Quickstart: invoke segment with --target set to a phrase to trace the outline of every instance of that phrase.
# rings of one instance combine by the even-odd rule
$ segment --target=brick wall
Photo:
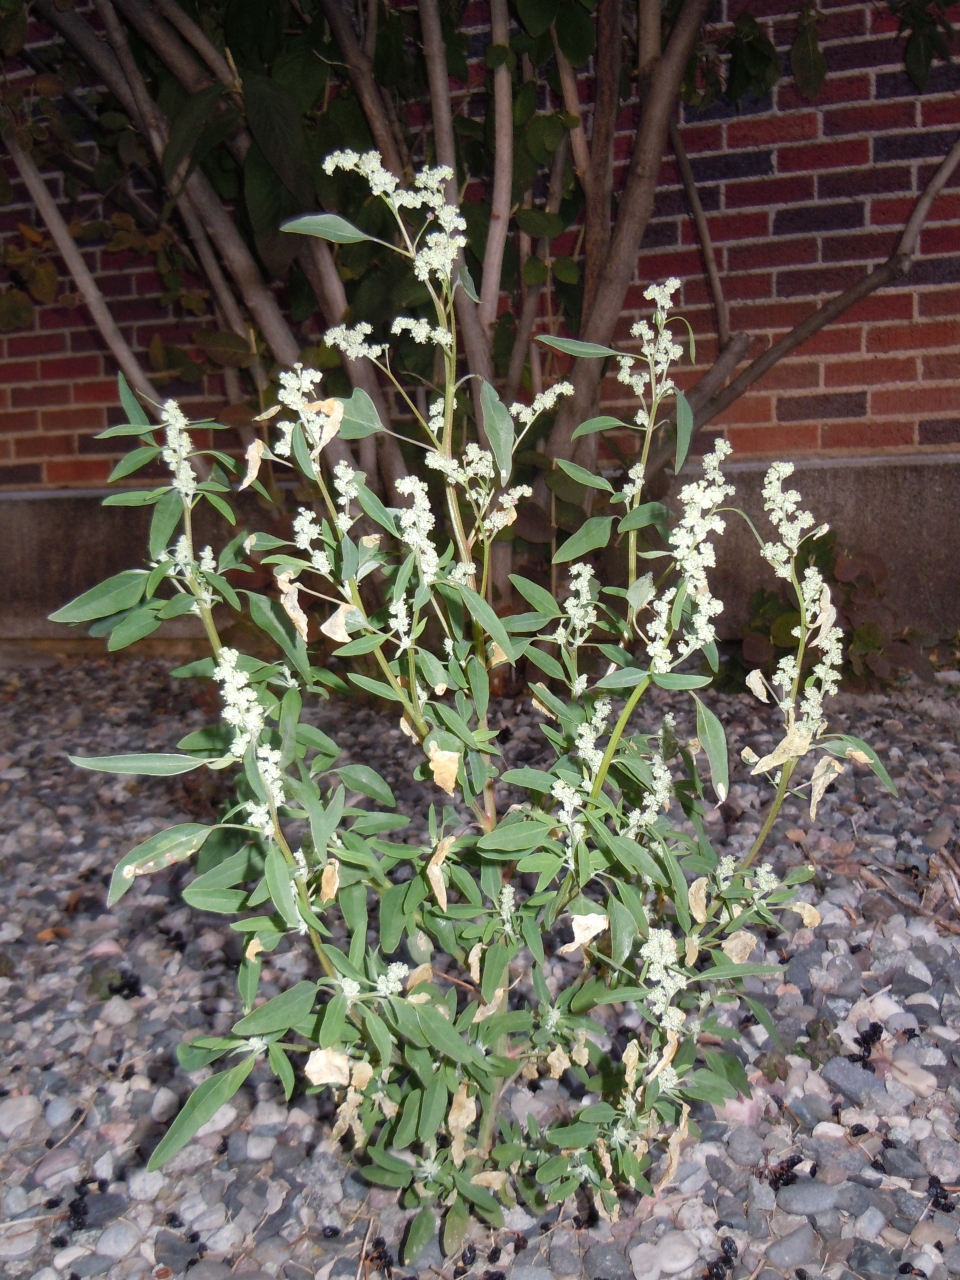
[[[787,77],[769,98],[743,107],[687,114],[681,128],[708,216],[730,310],[731,328],[752,334],[754,355],[810,313],[816,303],[842,289],[888,255],[917,196],[960,129],[960,67],[934,67],[927,92],[919,96],[902,69],[902,47],[892,22],[866,4],[824,2],[821,32],[830,73],[815,107],[804,101]],[[921,236],[919,258],[906,280],[873,295],[783,361],[715,422],[742,456],[935,451],[960,446],[960,173],[937,202]],[[101,485],[107,476],[116,444],[92,439],[116,412],[113,364],[83,308],[38,307],[34,329],[0,336],[0,488]],[[700,250],[672,158],[665,163],[655,214],[646,234],[619,337],[626,339],[647,283],[677,274],[684,281],[680,304],[696,332],[702,368],[717,354],[713,314],[701,269]],[[193,323],[181,323],[158,301],[163,285],[148,263],[92,245],[84,253],[133,348],[143,352],[156,332],[168,343],[188,343]],[[781,0],[750,0],[749,6],[785,53],[794,35]],[[217,378],[198,386],[169,385],[164,392],[181,396],[194,414],[223,402]],[[14,234],[18,223],[35,221],[24,194],[15,184],[14,202],[0,213],[0,235]],[[618,165],[629,162],[635,107],[622,112],[617,149]],[[734,21],[745,0],[723,0],[723,23]],[[614,409],[624,389],[611,379],[604,392]],[[590,81],[581,77],[582,98],[589,102]]]

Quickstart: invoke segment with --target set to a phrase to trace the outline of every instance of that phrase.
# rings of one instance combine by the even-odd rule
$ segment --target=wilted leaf
[[[824,756],[818,761],[811,780],[810,813],[811,821],[815,821],[817,808],[825,793],[832,781],[843,772],[844,767],[841,762],[832,757]]]
[[[745,682],[749,690],[761,701],[765,703],[769,703],[769,698],[766,686],[764,682],[762,672],[758,669],[751,671],[747,676]]]
[[[739,930],[726,939],[721,945],[721,949],[731,962],[735,964],[744,964],[756,946],[756,938],[746,930]]]
[[[454,841],[454,837],[445,837],[439,843],[437,849],[431,858],[426,871],[427,878],[433,890],[436,899],[441,911],[446,912],[447,908],[447,891],[443,876],[442,865]],[[459,757],[453,753],[447,753],[455,756],[455,760],[459,763]],[[454,770],[454,780],[456,776],[456,764]]]
[[[706,877],[700,877],[689,886],[688,895],[688,901],[691,914],[697,923],[703,924],[707,921],[706,900],[706,894],[708,882]]]
[[[245,454],[247,468],[245,477],[239,487],[240,491],[244,490],[251,485],[258,475],[265,445],[260,438],[254,440],[248,445]]]
[[[331,857],[324,868],[321,878],[321,887],[320,894],[322,903],[330,902],[335,898],[339,889],[339,861]]]
[[[347,616],[354,608],[352,604],[346,603],[338,607],[335,613],[320,626],[320,631],[329,638],[340,644],[348,643],[351,637],[345,626],[345,620]]]
[[[751,771],[752,776],[781,766],[791,760],[801,758],[811,747],[811,731],[795,724],[788,731],[785,737],[778,745],[772,753],[760,759]]]
[[[692,967],[696,962],[699,955],[699,946],[696,938],[688,936],[685,941],[685,949],[684,962],[687,967]]]
[[[572,941],[559,948],[558,954],[570,954],[574,951],[584,946],[595,937],[608,928],[609,922],[606,914],[596,913],[581,915],[572,916],[572,924],[574,936]]]
[[[805,902],[800,901],[795,903],[790,904],[789,908],[801,916],[805,927],[811,929],[818,927],[821,922],[821,916],[818,910],[813,906]]]
[[[312,1052],[307,1059],[304,1070],[307,1079],[315,1085],[331,1084],[345,1086],[351,1082],[350,1061],[345,1053],[330,1049],[317,1049]]]
[[[440,749],[435,742],[431,742],[428,749],[429,767],[433,775],[435,783],[449,795],[453,795],[456,788],[457,775],[461,753]]]
[[[571,1065],[571,1060],[563,1048],[559,1044],[547,1056],[546,1061],[549,1068],[550,1079],[558,1080]]]
[[[475,1121],[477,1112],[476,1101],[469,1095],[467,1082],[461,1082],[453,1098],[447,1118],[447,1126],[451,1139],[451,1157],[457,1168],[462,1164],[465,1156],[466,1138],[469,1130]]]
[[[277,583],[280,593],[280,601],[284,610],[302,639],[306,642],[308,631],[308,620],[306,615],[299,604],[299,590],[297,586],[292,580],[291,572],[284,572],[277,575]]]
[[[826,62],[819,44],[817,29],[817,12],[815,8],[806,5],[799,16],[797,34],[790,51],[790,62],[795,81],[800,92],[809,100],[815,99],[819,93],[826,75]]]

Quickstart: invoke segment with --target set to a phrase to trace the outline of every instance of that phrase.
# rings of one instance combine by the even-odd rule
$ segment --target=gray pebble
[[[850,1270],[865,1280],[893,1280],[898,1273],[898,1264],[893,1258],[889,1249],[872,1241],[857,1240],[847,1257],[847,1264]]]
[[[870,1195],[866,1188],[850,1180],[837,1185],[834,1189],[836,1194],[836,1208],[858,1216],[870,1205]]]
[[[836,1057],[826,1063],[821,1072],[822,1078],[851,1101],[859,1105],[865,1102],[873,1095],[880,1094],[886,1099],[886,1092],[882,1083],[876,1076],[844,1058]]]
[[[930,1137],[922,1140],[918,1145],[919,1158],[928,1173],[936,1175],[946,1182],[955,1182],[960,1175],[960,1145],[949,1140]]]
[[[105,1193],[98,1195],[90,1195],[85,1198],[86,1214],[84,1221],[86,1227],[91,1229],[103,1227],[117,1219],[127,1209],[127,1202],[125,1197],[116,1193]]]
[[[840,1212],[835,1208],[824,1212],[812,1215],[812,1221],[817,1233],[823,1240],[828,1241],[840,1238],[843,1224]]]
[[[921,1163],[912,1153],[901,1147],[893,1147],[883,1152],[883,1163],[886,1170],[891,1176],[913,1179],[924,1176],[926,1171]]]
[[[687,1233],[678,1231],[668,1231],[659,1242],[656,1249],[656,1261],[662,1272],[668,1275],[674,1275],[686,1270],[696,1262],[699,1250],[693,1240]]]
[[[134,1224],[122,1218],[107,1227],[100,1236],[96,1246],[97,1252],[115,1260],[123,1259],[139,1245],[141,1238],[140,1232]]]
[[[63,1097],[54,1097],[46,1106],[44,1110],[44,1119],[51,1129],[56,1129],[70,1120],[75,1108],[75,1103],[71,1099]]]
[[[189,1274],[190,1280],[229,1280],[232,1274],[229,1266],[222,1262],[218,1262],[208,1259],[201,1259],[195,1266],[191,1268]]]
[[[752,1129],[745,1126],[739,1126],[732,1130],[727,1139],[727,1148],[730,1159],[742,1167],[749,1168],[759,1164],[763,1156],[763,1148],[761,1140]]]
[[[154,1244],[156,1261],[158,1265],[169,1266],[175,1273],[184,1271],[189,1260],[196,1256],[196,1246],[186,1241],[181,1237],[168,1229],[161,1229],[157,1234]]]
[[[553,1276],[550,1270],[545,1267],[532,1264],[520,1264],[514,1266],[510,1272],[511,1280],[553,1280]]]
[[[777,1206],[785,1212],[797,1215],[808,1215],[824,1212],[835,1208],[837,1203],[836,1187],[808,1179],[781,1188],[776,1195]]]
[[[614,1245],[601,1243],[592,1246],[585,1255],[583,1266],[586,1277],[602,1276],[607,1280],[633,1280],[633,1272],[630,1263],[621,1250]],[[551,1250],[551,1265],[553,1265],[553,1256]]]
[[[99,1275],[109,1270],[115,1263],[117,1259],[94,1253],[75,1259],[70,1265],[71,1272],[82,1278]]]
[[[951,1275],[960,1275],[960,1244],[956,1244],[947,1248],[942,1255],[943,1264]]]
[[[767,1260],[782,1271],[791,1270],[815,1258],[817,1249],[816,1237],[811,1225],[805,1224],[768,1247],[766,1254]]]

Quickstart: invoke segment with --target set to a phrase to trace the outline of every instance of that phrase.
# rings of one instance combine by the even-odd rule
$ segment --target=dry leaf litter
[[[494,1280],[771,1279],[888,1280],[905,1273],[941,1280],[960,1274],[960,1119],[960,931],[949,932],[960,890],[955,833],[960,818],[959,673],[942,672],[940,684],[835,701],[830,726],[865,737],[892,766],[902,793],[895,802],[855,763],[822,798],[814,823],[806,805],[787,804],[767,849],[776,872],[812,860],[820,875],[800,892],[819,910],[787,914],[783,934],[759,940],[752,957],[785,966],[774,980],[746,979],[747,992],[771,1015],[779,1046],[743,1002],[725,1007],[753,1091],[720,1113],[699,1104],[688,1117],[700,1135],[677,1133],[654,1149],[656,1197],[625,1197],[618,1223],[599,1221],[586,1202],[564,1204],[542,1219],[514,1209],[499,1232],[476,1225],[460,1256],[444,1260],[435,1240],[410,1268],[398,1261],[407,1218],[391,1192],[366,1186],[329,1141],[330,1096],[296,1094],[288,1105],[264,1065],[162,1172],[146,1172],[146,1161],[193,1084],[177,1065],[174,1049],[185,1038],[227,1031],[239,1013],[233,978],[237,939],[222,917],[200,915],[179,899],[191,870],[181,867],[141,880],[111,913],[103,905],[109,872],[125,850],[173,822],[214,819],[220,780],[206,772],[175,779],[100,778],[72,769],[65,755],[165,749],[212,717],[208,691],[172,680],[158,663],[79,661],[0,678],[0,864],[6,896],[0,929],[0,1274],[42,1280],[282,1277],[286,1280],[356,1280],[371,1276]],[[324,703],[314,721],[342,741],[349,723],[349,754],[383,772],[418,840],[436,787],[409,781],[416,749],[394,724],[365,708]],[[767,794],[738,762],[727,802],[707,815],[712,839],[721,852],[741,853],[757,831]],[[728,728],[733,760],[745,746],[761,757],[777,744],[775,720],[753,697],[714,695],[711,702]],[[562,1073],[516,1090],[508,1102],[516,1118],[550,1122],[575,1111],[579,1085]],[[549,759],[529,698],[499,704],[504,754],[512,767]],[[308,974],[307,954],[291,949],[272,956],[261,993],[274,995]],[[601,1008],[603,1045],[618,1057],[640,1022],[630,1005]],[[563,927],[546,939],[557,982],[570,981],[580,962]],[[682,700],[653,692],[648,729],[672,707],[681,741],[695,730]]]

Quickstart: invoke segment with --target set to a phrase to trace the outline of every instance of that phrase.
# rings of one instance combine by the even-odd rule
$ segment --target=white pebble
[[[179,1109],[180,1103],[177,1094],[165,1086],[161,1086],[155,1094],[151,1108],[151,1118],[158,1123],[165,1123],[171,1119]]]
[[[166,1182],[165,1176],[159,1171],[139,1170],[129,1175],[127,1183],[127,1188],[130,1199],[134,1201],[151,1201],[156,1199]]]
[[[118,995],[114,995],[105,1003],[99,1013],[99,1018],[111,1026],[118,1027],[126,1025],[136,1018],[136,1012],[128,1001]]]
[[[139,1246],[141,1239],[141,1233],[133,1223],[121,1218],[107,1226],[98,1239],[96,1249],[98,1254],[119,1260],[124,1258]]]
[[[0,1103],[0,1136],[8,1140],[21,1128],[31,1123],[38,1118],[42,1110],[39,1100],[31,1094],[9,1097]]]

